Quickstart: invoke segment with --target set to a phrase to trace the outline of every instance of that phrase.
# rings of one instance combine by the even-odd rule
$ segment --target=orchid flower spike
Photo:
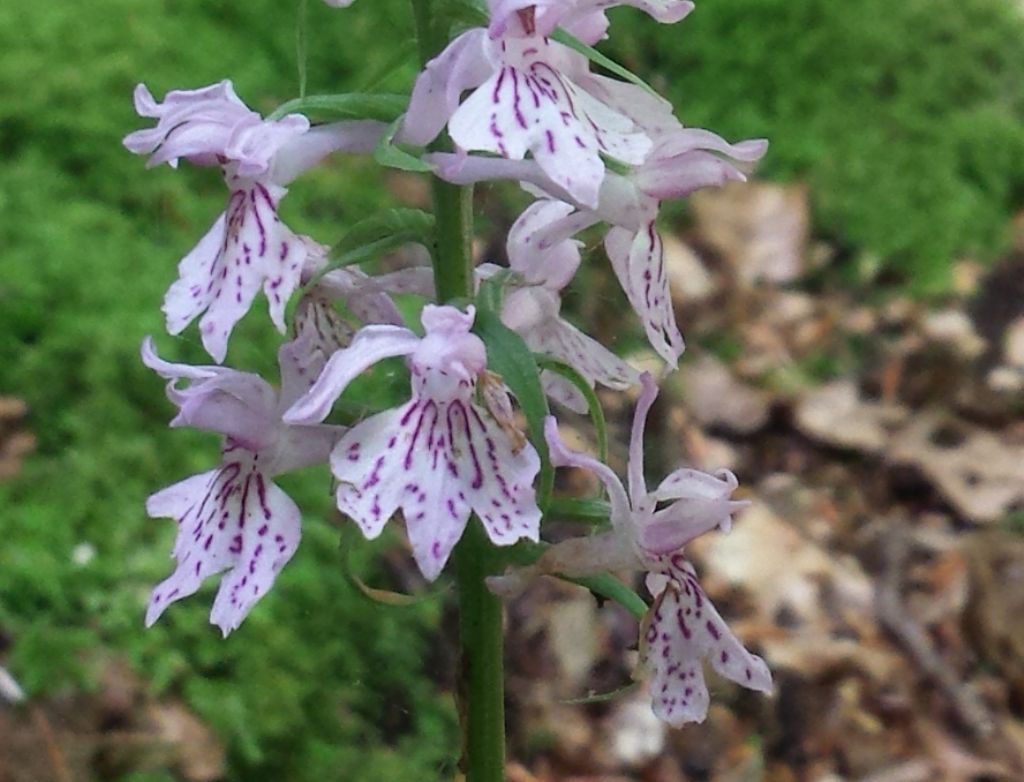
[[[612,531],[587,538],[571,540],[552,546],[533,567],[530,575],[547,573],[578,577],[608,570],[636,568],[648,571],[647,585],[655,601],[641,624],[641,664],[653,674],[650,688],[655,715],[674,726],[705,719],[709,697],[702,670],[702,660],[707,659],[718,673],[744,686],[764,692],[771,692],[771,674],[762,659],[746,651],[707,598],[681,550],[689,541],[713,529],[729,529],[732,514],[747,504],[729,499],[738,482],[732,473],[724,469],[713,475],[690,469],[675,470],[652,491],[647,490],[643,469],[643,434],[647,415],[658,393],[649,372],[640,376],[643,388],[635,411],[630,444],[627,487],[623,486],[613,471],[597,459],[568,449],[560,436],[554,418],[547,418],[545,432],[552,464],[588,469],[601,480],[610,495]],[[491,580],[492,587],[501,592],[520,585],[523,578],[515,574]]]
[[[200,89],[169,92],[160,104],[142,83],[135,89],[135,107],[140,116],[157,119],[157,126],[130,133],[123,144],[135,154],[149,155],[148,167],[166,163],[175,168],[181,157],[199,166],[221,166],[230,193],[227,207],[192,251],[181,260],[178,280],[168,289],[163,306],[169,333],[178,334],[201,314],[200,332],[205,349],[220,364],[225,359],[230,331],[249,309],[261,285],[268,300],[271,319],[281,333],[285,332],[284,309],[299,281],[306,257],[306,245],[278,217],[278,205],[291,181],[333,151],[371,152],[385,126],[376,122],[348,122],[312,128],[304,116],[292,113],[279,120],[264,120],[238,98],[229,80]]]
[[[306,347],[295,342],[285,344],[279,352],[283,388],[279,392],[258,376],[218,366],[192,366],[164,361],[157,354],[149,337],[142,346],[142,361],[168,381],[167,395],[180,410],[170,426],[189,426],[225,436],[220,467],[184,480],[150,496],[146,508],[152,518],[175,518],[179,527],[172,555],[178,563],[174,573],[152,591],[145,622],[150,627],[170,604],[196,592],[205,578],[225,571],[210,617],[226,636],[242,622],[257,601],[268,592],[281,568],[293,556],[301,537],[299,508],[272,480],[277,475],[326,460],[342,429],[335,426],[292,426],[281,421],[282,410],[309,387],[294,357]]]
[[[470,331],[476,311],[471,307],[464,313],[451,306],[427,305],[423,311],[424,338],[403,327],[383,325],[361,328],[349,347],[334,354],[311,389],[284,414],[285,422],[308,425],[323,420],[347,385],[369,366],[387,357],[407,356],[412,375],[412,398],[406,405],[369,417],[343,435],[331,455],[332,471],[338,480],[337,501],[339,509],[354,520],[368,539],[376,538],[396,511],[401,508],[416,562],[426,578],[436,580],[473,512],[479,516],[492,543],[508,546],[523,537],[536,541],[539,536],[540,513],[532,484],[541,466],[535,449],[518,434],[509,418],[511,406],[502,390],[488,387],[487,396],[504,398],[504,403],[483,407],[473,400],[480,380],[485,374],[487,359],[484,343]]]

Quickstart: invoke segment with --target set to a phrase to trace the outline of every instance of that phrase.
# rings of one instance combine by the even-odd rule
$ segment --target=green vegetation
[[[897,281],[920,293],[942,292],[948,285],[952,258],[966,253],[988,258],[1005,247],[1009,217],[1024,199],[1024,25],[1020,5],[999,0],[864,0],[854,3],[829,0],[700,0],[695,11],[680,26],[651,26],[635,12],[617,10],[610,49],[628,65],[653,64],[658,74],[650,82],[667,92],[687,124],[711,128],[732,139],[767,136],[772,144],[759,172],[770,179],[802,179],[809,182],[819,228],[852,254],[878,254]]]

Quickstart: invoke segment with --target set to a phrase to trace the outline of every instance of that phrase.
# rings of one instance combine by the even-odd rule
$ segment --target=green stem
[[[461,657],[459,708],[464,737],[462,768],[468,782],[503,782],[505,775],[505,743],[502,603],[487,589],[484,579],[496,569],[493,549],[478,520],[472,518],[453,554],[459,600]],[[471,253],[471,235],[473,220],[471,188],[454,186],[433,176],[432,185],[436,230],[432,259],[437,299],[441,302],[472,297],[474,292]],[[421,61],[425,64],[448,44],[446,21],[436,17],[433,0],[412,0]],[[431,146],[435,149],[449,149],[450,142],[445,138]]]

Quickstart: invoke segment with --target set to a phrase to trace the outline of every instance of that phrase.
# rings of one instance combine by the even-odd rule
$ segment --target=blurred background
[[[635,660],[636,623],[578,589],[545,581],[510,605],[508,616],[509,779],[515,782],[747,780],[992,780],[1024,778],[1024,120],[1024,7],[1016,0],[703,0],[683,24],[663,28],[633,8],[613,11],[612,39],[601,47],[672,98],[684,123],[713,129],[731,140],[767,136],[772,144],[753,184],[706,192],[664,210],[663,229],[677,312],[689,348],[652,414],[650,476],[659,477],[680,463],[734,469],[751,504],[730,535],[702,539],[691,552],[707,590],[748,646],[765,656],[777,676],[777,695],[766,700],[710,675],[713,706],[705,724],[668,732],[650,716],[642,689],[584,704],[569,701],[624,688]],[[164,334],[159,307],[179,261],[223,208],[225,191],[216,171],[144,167],[119,141],[142,124],[131,108],[131,89],[144,80],[155,95],[232,78],[241,97],[264,114],[298,93],[297,3],[266,0],[95,0],[87,5],[6,0],[0,7],[0,646],[0,693],[13,694],[5,670],[29,697],[17,707],[0,697],[0,781],[447,780],[456,776],[458,729],[453,703],[453,593],[422,585],[397,534],[369,544],[347,533],[333,509],[326,468],[280,480],[304,510],[304,542],[270,594],[227,641],[207,621],[214,585],[174,607],[149,631],[141,623],[148,591],[169,572],[174,523],[145,517],[145,496],[217,462],[216,438],[165,427],[173,412],[159,380],[139,364],[138,344],[151,333],[167,358],[205,362],[194,328],[177,339]],[[367,89],[407,92],[416,72],[405,0],[363,0],[344,13],[309,0],[306,66],[310,93]],[[380,171],[370,160],[338,157],[295,184],[282,209],[291,227],[331,244],[353,223],[387,204],[425,205],[427,185],[416,175]],[[642,366],[651,361],[594,236],[594,252],[566,302],[569,314]],[[480,256],[502,260],[504,233],[526,201],[507,188],[481,188],[478,193]],[[230,364],[274,376],[272,331],[259,300],[231,343]],[[632,399],[604,394],[621,468]],[[411,605],[386,605],[368,598],[355,582],[425,595]],[[401,393],[402,379],[386,368],[365,382],[366,394]],[[563,492],[592,492],[582,475],[565,474]],[[423,260],[411,252],[380,261],[386,268]]]

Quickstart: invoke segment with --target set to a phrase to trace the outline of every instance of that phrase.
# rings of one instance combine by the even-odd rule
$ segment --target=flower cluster
[[[611,501],[609,532],[552,546],[533,565],[490,579],[494,591],[513,591],[536,575],[582,576],[622,568],[645,572],[653,603],[641,627],[641,663],[650,675],[654,711],[672,725],[705,718],[708,702],[701,661],[743,686],[768,692],[772,681],[764,661],[746,651],[709,602],[682,550],[691,539],[717,528],[725,531],[742,503],[731,500],[736,477],[680,468],[649,492],[643,477],[643,429],[658,389],[651,374],[642,374],[563,316],[561,299],[583,262],[581,232],[602,224],[605,253],[646,337],[669,371],[685,349],[673,311],[657,222],[661,202],[744,177],[744,169],[765,154],[764,140],[729,143],[707,130],[683,127],[668,103],[644,86],[591,73],[588,57],[554,39],[556,29],[591,47],[607,36],[607,8],[631,5],[663,23],[679,22],[694,6],[685,0],[488,0],[489,24],[461,33],[419,73],[404,115],[392,127],[371,118],[316,125],[300,112],[265,119],[242,103],[229,81],[196,90],[172,91],[159,103],[143,84],[135,90],[136,110],[156,124],[126,136],[124,146],[155,164],[219,167],[229,191],[225,210],[181,262],[163,303],[168,333],[178,335],[194,320],[213,366],[191,366],[162,360],[148,337],[142,348],[143,363],[168,381],[167,395],[179,411],[170,425],[201,428],[224,438],[220,465],[151,495],[148,514],[176,520],[175,571],[152,592],[145,622],[155,622],[171,603],[196,592],[206,577],[223,573],[210,618],[226,634],[237,628],[297,549],[301,533],[301,510],[272,480],[281,473],[326,463],[336,480],[336,507],[371,540],[394,518],[400,518],[417,564],[426,579],[438,579],[468,524],[479,523],[495,547],[540,540],[543,504],[536,487],[545,451],[553,466],[589,469],[603,482]],[[568,366],[569,376],[546,370],[538,378],[546,395],[565,409],[587,412],[586,385],[622,391],[639,385],[626,488],[607,464],[565,447],[553,416],[546,419],[544,442],[529,442],[516,415],[513,390],[490,367],[496,358],[476,327],[476,305],[425,304],[416,323],[407,323],[396,295],[434,296],[434,273],[424,266],[377,276],[355,265],[336,266],[327,247],[290,229],[279,216],[280,201],[296,178],[334,153],[365,154],[386,143],[424,148],[446,131],[455,149],[421,154],[436,176],[458,185],[497,180],[515,181],[534,198],[507,234],[508,270],[486,262],[474,270],[478,286],[502,276],[498,324],[530,350]],[[402,357],[412,381],[408,402],[377,411],[348,427],[325,423],[353,380],[379,361]],[[234,328],[263,290],[272,324],[288,338],[278,352],[279,384],[224,366]],[[447,259],[434,255],[433,270],[442,269]],[[341,9],[353,0],[324,0]]]

